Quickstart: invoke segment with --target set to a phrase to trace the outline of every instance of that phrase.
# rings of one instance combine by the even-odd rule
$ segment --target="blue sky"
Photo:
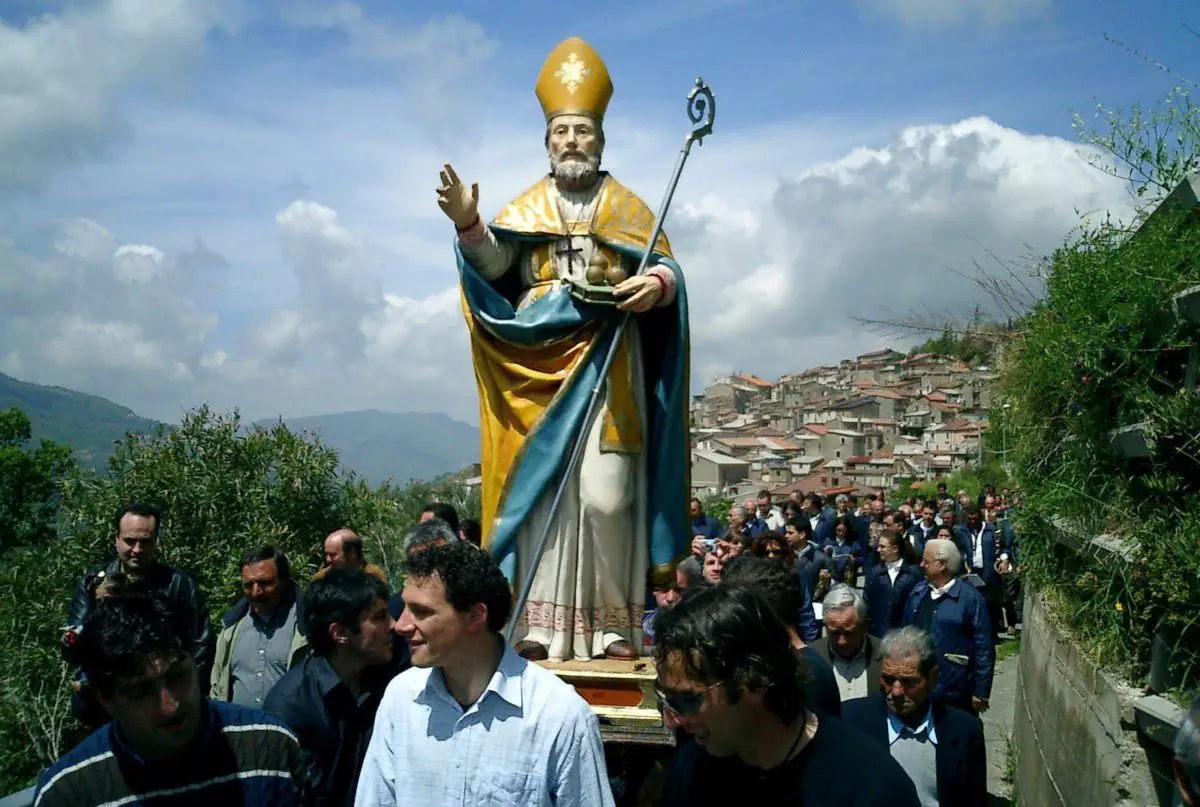
[[[1155,102],[1175,80],[1104,39],[1107,33],[1197,79],[1200,43],[1182,24],[1200,22],[1181,1],[1092,4],[1047,0],[900,0],[616,3],[576,12],[548,3],[459,3],[449,15],[418,4],[167,0],[102,0],[74,3],[8,0],[0,10],[0,66],[15,87],[0,103],[0,201],[0,370],[27,380],[84,388],[164,419],[204,401],[259,417],[368,408],[441,410],[474,421],[474,392],[445,222],[433,201],[438,167],[446,158],[481,185],[484,212],[492,212],[544,170],[540,113],[531,86],[550,48],[569,35],[583,35],[604,57],[617,89],[608,115],[606,166],[656,206],[687,124],[683,97],[699,72],[718,95],[718,132],[691,158],[668,225],[692,289],[694,387],[734,368],[774,376],[877,347],[887,339],[854,321],[908,311],[957,312],[988,301],[961,275],[992,251],[1007,260],[1044,253],[1062,241],[1082,211],[1129,213],[1125,189],[1084,164],[1071,127],[1071,112]]]

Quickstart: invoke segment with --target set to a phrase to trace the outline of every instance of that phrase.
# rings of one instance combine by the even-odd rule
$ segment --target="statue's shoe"
[[[605,655],[608,659],[621,660],[635,660],[639,658],[638,652],[630,642],[623,640],[619,640],[609,644],[606,648]]]
[[[546,646],[538,642],[530,640],[523,640],[516,643],[514,649],[519,656],[531,661],[543,661],[548,659],[548,650]]]

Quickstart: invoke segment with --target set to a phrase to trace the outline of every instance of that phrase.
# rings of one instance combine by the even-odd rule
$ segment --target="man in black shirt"
[[[353,807],[358,777],[374,725],[375,716],[387,685],[408,660],[396,658],[392,618],[389,612],[387,585],[362,569],[334,568],[319,580],[312,583],[305,601],[306,637],[313,652],[301,665],[292,667],[271,690],[264,703],[265,711],[280,718],[298,736],[317,807]]]
[[[921,807],[915,788],[899,764],[861,732],[832,717],[808,710],[801,664],[792,649],[788,629],[754,589],[725,583],[688,594],[656,621],[655,659],[658,673],[657,689],[666,727],[681,728],[696,739],[679,748],[667,774],[662,803],[663,807],[727,807],[732,803],[771,805],[775,807]]]

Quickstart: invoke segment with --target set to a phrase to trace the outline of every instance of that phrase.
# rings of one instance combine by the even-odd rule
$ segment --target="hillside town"
[[[980,458],[988,418],[990,387],[996,376],[988,365],[972,367],[957,358],[929,353],[908,355],[888,348],[784,376],[774,383],[743,371],[716,380],[691,402],[691,480],[694,496],[720,495],[737,500],[767,489],[775,499],[812,492],[827,496],[841,493],[861,495],[943,476]]]

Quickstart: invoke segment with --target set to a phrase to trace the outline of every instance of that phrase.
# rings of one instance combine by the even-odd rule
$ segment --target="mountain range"
[[[430,480],[478,462],[480,447],[479,429],[440,413],[394,412],[367,410],[283,419],[289,430],[317,433],[323,443],[338,451],[343,468],[352,470],[374,485],[390,480],[402,485],[413,479]],[[0,410],[15,406],[27,414],[32,422],[34,440],[49,439],[72,446],[80,465],[102,471],[116,441],[122,440],[126,432],[150,433],[161,424],[104,398],[64,388],[27,383],[0,373]],[[278,419],[258,420],[259,425],[274,425]]]

